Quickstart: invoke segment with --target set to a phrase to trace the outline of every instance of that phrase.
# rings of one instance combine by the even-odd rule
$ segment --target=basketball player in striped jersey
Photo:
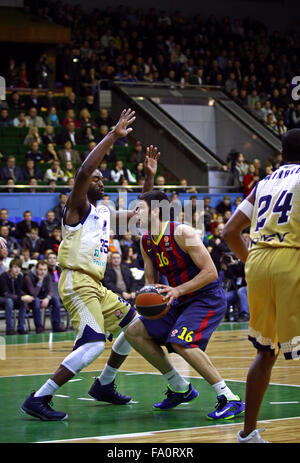
[[[225,294],[219,281],[216,269],[207,250],[203,244],[196,230],[189,226],[172,221],[163,221],[163,208],[151,204],[169,204],[169,199],[165,193],[158,191],[141,194],[137,207],[137,213],[141,221],[141,227],[150,230],[141,239],[141,250],[144,261],[146,284],[158,284],[158,271],[167,277],[169,285],[158,285],[170,307],[167,313],[159,319],[152,320],[141,317],[130,325],[125,332],[125,336],[134,349],[160,371],[169,382],[166,399],[154,405],[158,409],[165,410],[176,406],[183,402],[188,402],[197,397],[198,393],[171,365],[161,346],[165,345],[169,352],[175,352],[182,356],[213,388],[217,396],[216,410],[207,415],[210,420],[231,419],[243,413],[244,405],[240,398],[230,390],[204,351],[213,332],[219,324],[226,311]]]
[[[238,433],[238,441],[244,443],[265,443],[257,429],[257,418],[264,395],[269,383],[273,366],[278,356],[280,347],[286,360],[300,359],[300,278],[299,274],[300,268],[300,129],[292,129],[285,134],[282,140],[282,153],[286,163],[258,183],[255,189],[238,207],[235,213],[225,226],[224,237],[231,249],[245,265],[250,317],[249,326],[249,339],[257,350],[257,355],[249,370],[247,377],[244,429]],[[251,224],[249,249],[242,238],[241,232]]]
[[[104,205],[97,206],[97,202],[101,199],[104,191],[101,172],[97,168],[109,148],[118,138],[127,136],[132,130],[130,126],[135,119],[134,112],[129,109],[123,111],[119,120],[115,127],[90,153],[76,174],[74,186],[66,204],[62,224],[63,239],[58,251],[58,261],[62,271],[59,282],[59,293],[65,307],[70,315],[72,324],[77,334],[74,345],[73,352],[66,357],[52,377],[40,389],[29,396],[21,407],[23,411],[42,420],[55,421],[67,419],[67,413],[53,410],[49,403],[55,391],[98,357],[104,351],[106,338],[117,334],[133,320],[136,314],[133,307],[101,284],[106,267],[110,228],[110,210]],[[159,152],[152,146],[147,148],[145,167],[146,175],[144,191],[152,190]],[[111,402],[122,404],[128,402],[131,398],[117,393],[112,382],[107,389],[105,397],[109,396]],[[88,393],[97,400],[103,397],[103,390],[97,378]],[[121,363],[126,357],[115,352],[116,359]],[[135,211],[124,211],[128,220],[134,215]],[[125,339],[126,345],[130,347]]]

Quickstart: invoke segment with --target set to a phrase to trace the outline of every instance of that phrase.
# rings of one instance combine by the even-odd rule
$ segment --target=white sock
[[[213,385],[212,386],[215,391],[218,397],[220,395],[225,395],[228,400],[236,400],[236,396],[230,389],[226,384],[224,380],[219,381],[221,382],[216,383]]]
[[[35,392],[34,397],[46,396],[47,395],[53,395],[54,393],[60,386],[58,386],[55,382],[50,379],[49,379],[39,390]]]
[[[189,383],[181,376],[175,368],[174,368],[167,373],[163,375],[166,380],[168,384],[174,392],[185,392],[187,391],[189,387]]]
[[[113,368],[106,364],[104,369],[98,378],[100,379],[101,385],[106,385],[112,382],[115,378],[117,373],[118,373],[118,369]]]

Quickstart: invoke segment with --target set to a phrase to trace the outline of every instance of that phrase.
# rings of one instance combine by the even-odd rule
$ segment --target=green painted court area
[[[192,377],[191,381],[199,392],[199,397],[188,404],[182,404],[175,409],[163,412],[154,410],[153,403],[163,398],[165,383],[162,377],[156,374],[127,372],[119,372],[117,383],[119,391],[132,396],[133,403],[125,406],[119,406],[102,403],[91,400],[87,393],[93,381],[94,372],[82,373],[76,377],[76,381],[69,382],[58,391],[59,396],[54,396],[54,408],[67,412],[69,416],[67,421],[59,422],[42,422],[23,413],[20,409],[21,404],[30,392],[37,389],[49,377],[48,375],[5,377],[0,378],[0,386],[2,403],[0,421],[0,442],[23,443],[72,439],[97,436],[115,436],[163,430],[181,429],[216,425],[216,423],[206,419],[206,414],[214,410],[215,394],[204,380]],[[282,385],[270,385],[260,414],[260,420],[268,420],[300,416],[300,387]],[[235,391],[244,397],[245,389],[245,383],[227,381],[228,385]],[[218,424],[230,424],[233,422],[221,420]],[[244,421],[242,417],[234,420],[235,423]]]

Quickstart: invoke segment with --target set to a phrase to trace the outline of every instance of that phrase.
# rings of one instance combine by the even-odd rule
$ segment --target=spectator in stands
[[[37,191],[37,189],[35,188],[38,184],[38,180],[34,177],[31,177],[29,180],[28,184],[32,187],[28,188],[28,192],[31,193],[36,193]]]
[[[103,285],[107,288],[114,292],[127,301],[131,304],[134,304],[135,295],[137,290],[138,290],[138,286],[129,269],[125,264],[121,264],[121,254],[118,252],[112,252],[111,259],[111,265],[107,266],[104,277],[103,281]]]
[[[1,273],[3,273],[3,271],[8,271],[9,269],[9,265],[11,261],[13,258],[9,256],[8,255],[8,251],[7,247],[3,248],[0,248],[0,252],[1,268]]]
[[[123,179],[127,179],[130,183],[136,183],[136,179],[133,176],[129,169],[125,167],[123,161],[119,159],[119,160],[116,161],[114,169],[111,170],[110,174],[112,179],[114,183],[120,184]]]
[[[19,76],[19,81],[18,86],[22,88],[28,88],[30,84],[29,77],[28,79],[27,64],[24,62],[23,61],[20,65]]]
[[[32,159],[35,163],[39,163],[43,161],[44,161],[44,157],[42,152],[41,152],[39,148],[39,144],[37,141],[33,141],[30,146],[30,150],[26,153],[25,158],[25,160]]]
[[[52,281],[52,283],[54,298],[55,296],[60,303],[61,306],[61,302],[58,289],[58,284],[60,276],[62,271],[60,267],[57,264],[57,256],[54,251],[49,250],[48,255],[47,253],[46,259],[48,267],[48,272]]]
[[[47,125],[45,128],[45,129],[42,136],[42,143],[45,145],[49,144],[47,143],[52,143],[54,146],[56,143],[57,139],[54,128],[52,125]]]
[[[252,162],[255,167],[255,174],[260,177],[259,178],[260,180],[265,177],[264,173],[264,169],[262,167],[261,160],[257,158],[253,159],[253,162]]]
[[[30,255],[31,258],[37,260],[43,257],[45,250],[45,240],[39,236],[39,228],[37,227],[32,227],[29,233],[26,234],[22,240],[22,247],[29,249]]]
[[[34,126],[33,126],[31,127],[30,127],[27,135],[26,136],[24,140],[24,145],[30,145],[34,142],[36,142],[39,144],[41,144],[42,140],[39,134],[38,128]]]
[[[48,111],[48,113],[45,119],[45,121],[46,125],[50,125],[54,127],[58,127],[60,126],[60,122],[59,118],[57,114],[57,111],[55,106],[51,106]]]
[[[228,310],[232,305],[234,320],[242,322],[249,320],[249,309],[247,297],[247,291],[244,268],[244,264],[240,261],[230,252],[224,254],[222,260],[222,270],[224,274],[223,281],[223,286],[225,291]]]
[[[37,263],[37,259],[32,259],[30,256],[30,251],[28,248],[24,247],[21,249],[20,256],[20,260],[22,264],[22,272],[26,273],[29,270],[33,267],[35,267]]]
[[[25,106],[25,102],[20,98],[20,95],[18,91],[13,91],[9,97],[7,99],[9,107],[9,109],[16,110],[25,110],[26,104]]]
[[[10,58],[9,60],[9,64],[7,69],[5,72],[6,83],[7,87],[16,87],[18,86],[19,74],[19,70],[18,66],[17,66],[14,58]]]
[[[19,256],[20,251],[21,247],[17,239],[9,234],[9,227],[6,225],[1,225],[0,228],[0,237],[4,238],[6,241],[9,256],[15,257]]]
[[[60,193],[59,197],[59,201],[57,205],[55,206],[53,210],[55,215],[55,219],[60,223],[62,219],[63,215],[63,211],[67,201],[68,197],[66,194],[67,193]]]
[[[143,152],[143,147],[142,142],[138,140],[135,144],[132,152],[130,156],[130,162],[135,163],[143,163],[144,161],[145,156]]]
[[[144,164],[143,162],[139,162],[136,166],[133,171],[133,175],[135,176],[137,183],[140,178],[144,178],[145,177]]]
[[[53,180],[56,182],[63,182],[64,180],[65,175],[62,169],[61,168],[59,160],[53,160],[51,167],[48,169],[46,171],[44,175],[44,181],[47,182]]]
[[[102,124],[99,129],[99,137],[100,141],[107,135],[109,131],[109,127],[107,125],[103,124]]]
[[[93,120],[89,111],[87,108],[82,108],[84,109],[81,109],[79,117],[80,127],[85,129],[85,128],[89,127],[93,128],[97,127],[97,126]]]
[[[49,238],[45,240],[45,249],[50,249],[53,251],[57,254],[58,254],[58,249],[60,244],[62,240],[62,234],[61,229],[58,225],[57,227],[54,227],[51,233]]]
[[[35,166],[35,163],[33,159],[29,158],[26,161],[25,165],[22,169],[22,176],[25,182],[29,182],[30,178],[34,177],[35,178],[38,180],[41,180],[42,178],[42,174],[39,168]]]
[[[8,127],[12,126],[12,121],[9,115],[8,109],[4,108],[3,107],[0,111],[0,127]]]
[[[109,182],[111,181],[110,170],[108,167],[107,161],[105,160],[103,160],[100,165],[100,170],[103,177],[103,182]]]
[[[84,128],[82,132],[82,144],[87,144],[91,142],[92,141],[98,142],[98,137],[96,137],[95,132],[92,127],[87,126],[89,127]]]
[[[120,241],[121,250],[123,251],[125,247],[130,247],[133,249],[134,257],[136,258],[139,253],[140,248],[139,247],[139,243],[137,243],[134,239],[131,232],[129,231],[127,231],[123,236]]]
[[[73,109],[75,111],[78,109],[79,105],[77,101],[76,95],[74,92],[70,92],[70,94],[63,100],[62,105],[62,109],[66,111],[69,109]]]
[[[261,120],[264,120],[265,114],[265,112],[262,105],[261,101],[256,101],[254,107],[253,111],[252,109],[252,114],[254,114],[254,116]]]
[[[77,165],[81,164],[81,159],[78,150],[72,148],[72,144],[71,140],[66,140],[64,143],[64,148],[58,151],[58,158],[62,165],[64,165],[67,161],[71,161],[73,165]]]
[[[119,240],[115,238],[115,234],[113,230],[113,229],[110,230],[109,245],[109,250],[111,253],[116,252],[118,252],[121,256],[121,248]]]
[[[66,112],[66,116],[67,117],[63,118],[62,125],[63,127],[67,128],[69,122],[74,122],[75,128],[80,128],[81,126],[80,121],[76,118],[76,114],[74,109],[68,109]]]
[[[216,212],[223,215],[226,210],[230,210],[231,212],[231,205],[230,196],[226,195],[225,195],[221,201],[217,204],[216,208]]]
[[[84,101],[81,102],[79,106],[79,109],[87,108],[90,113],[97,111],[98,107],[97,103],[96,103],[94,95],[90,94],[89,94],[85,97]]]
[[[64,174],[64,179],[63,179],[65,183],[67,182],[69,178],[74,178],[76,174],[76,170],[73,165],[71,161],[66,161],[63,168]]]
[[[44,128],[46,125],[41,116],[38,116],[38,113],[36,108],[31,106],[28,112],[28,116],[26,118],[28,123],[28,127],[30,127],[34,126],[40,128]]]
[[[46,214],[46,219],[41,221],[40,226],[40,236],[45,239],[49,238],[54,228],[59,227],[60,225],[59,221],[55,218],[55,214],[53,210],[48,210]]]
[[[25,210],[23,214],[23,220],[19,222],[17,222],[16,227],[16,236],[18,239],[22,239],[30,232],[32,228],[37,228],[38,230],[39,226],[36,221],[32,221],[32,212],[28,210]]]
[[[256,170],[254,164],[249,163],[248,167],[248,171],[246,175],[244,175],[243,183],[244,185],[244,193],[245,197],[247,197],[259,181],[260,179],[258,175],[256,175]]]
[[[213,261],[217,269],[219,275],[221,270],[222,264],[222,258],[224,253],[226,252],[230,252],[230,250],[225,242],[222,237],[222,235],[224,228],[224,223],[219,223],[215,228],[213,236],[208,237],[208,248],[207,248],[211,255]]]
[[[54,71],[53,66],[44,52],[40,57],[38,61],[35,66],[35,72],[36,84],[38,88],[51,88],[51,77]]]
[[[300,126],[300,104],[296,105],[298,106],[292,108],[291,115],[292,128],[299,128]]]
[[[34,321],[37,333],[42,333],[44,329],[41,316],[41,309],[46,309],[51,307],[51,317],[53,332],[60,332],[65,330],[61,327],[60,316],[60,301],[54,296],[51,277],[48,272],[48,267],[47,262],[43,260],[39,260],[36,266],[36,268],[27,273],[24,278],[24,287],[27,293],[33,297],[33,301],[29,305],[33,312]]]
[[[211,205],[211,197],[206,196],[206,197],[203,198],[204,216],[204,222],[205,232],[210,232],[212,223],[215,215],[215,210]]]
[[[20,167],[16,165],[16,160],[15,156],[11,155],[7,157],[6,165],[1,167],[0,175],[0,179],[5,182],[9,181],[7,180],[9,179],[13,179],[13,180],[18,182],[23,180],[22,171]]]
[[[10,236],[15,236],[16,231],[16,227],[14,223],[8,219],[8,211],[6,208],[2,208],[1,210],[0,208],[0,226],[2,226],[4,225],[8,227]]]
[[[74,122],[69,122],[67,125],[66,130],[62,131],[59,138],[59,144],[64,145],[65,141],[70,140],[73,146],[80,144],[81,144],[82,138],[81,140],[81,135],[80,133],[75,131],[75,126]]]
[[[23,276],[21,272],[21,261],[18,259],[12,259],[9,265],[9,270],[4,272],[0,276],[0,304],[5,308],[6,328],[6,334],[11,335],[15,334],[13,319],[13,313],[14,311],[18,312],[18,324],[17,329],[19,334],[27,334],[25,322],[25,318],[26,310],[25,303],[29,303],[31,299],[28,294],[24,294],[22,290],[23,286]]]
[[[278,134],[281,138],[287,131],[288,130],[286,125],[285,124],[283,117],[280,117],[278,120],[277,126],[278,128]]]
[[[116,153],[115,153],[114,149],[114,145],[111,145],[108,149],[105,156],[104,155],[104,160],[108,161],[106,162],[109,163],[115,163],[117,159]]]
[[[48,111],[51,107],[55,107],[56,109],[60,109],[59,100],[55,98],[53,91],[54,90],[49,89],[46,94],[40,97],[40,103],[42,108],[46,108]]]
[[[30,108],[34,108],[38,111],[40,111],[41,106],[41,102],[40,98],[38,94],[38,90],[35,88],[33,88],[29,96],[28,95],[25,99],[26,110],[30,110]]]
[[[267,116],[266,126],[275,133],[278,134],[278,129],[277,122],[273,115],[274,114],[269,113]]]
[[[12,124],[13,126],[17,128],[21,128],[28,127],[28,121],[26,118],[26,112],[22,110],[18,113],[18,116],[13,119]]]
[[[83,161],[84,161],[90,152],[94,149],[97,144],[95,141],[92,141],[88,143],[88,150],[83,153],[82,152],[81,159]]]
[[[166,181],[164,176],[160,175],[158,177],[157,175],[156,182],[156,186],[159,188],[155,188],[162,191],[166,190],[165,189],[164,187],[166,182]]]
[[[6,181],[5,185],[8,185],[6,186],[8,187],[1,191],[8,193],[15,193],[16,191],[15,187],[14,189],[15,184],[15,180],[12,178],[8,178]]]
[[[56,151],[54,143],[48,142],[42,154],[42,160],[45,164],[46,163],[52,164],[54,160],[59,161],[58,154]]]

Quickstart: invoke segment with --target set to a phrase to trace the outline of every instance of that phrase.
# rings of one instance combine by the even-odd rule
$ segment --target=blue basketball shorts
[[[169,352],[175,352],[170,343],[175,343],[187,348],[199,348],[204,351],[212,334],[223,318],[227,309],[226,298],[223,288],[220,286],[212,290],[204,292],[190,298],[181,303],[172,303],[170,308],[166,315],[159,319],[155,320],[146,319],[142,315],[140,318],[144,325],[149,335],[154,340],[159,344],[167,347]]]

